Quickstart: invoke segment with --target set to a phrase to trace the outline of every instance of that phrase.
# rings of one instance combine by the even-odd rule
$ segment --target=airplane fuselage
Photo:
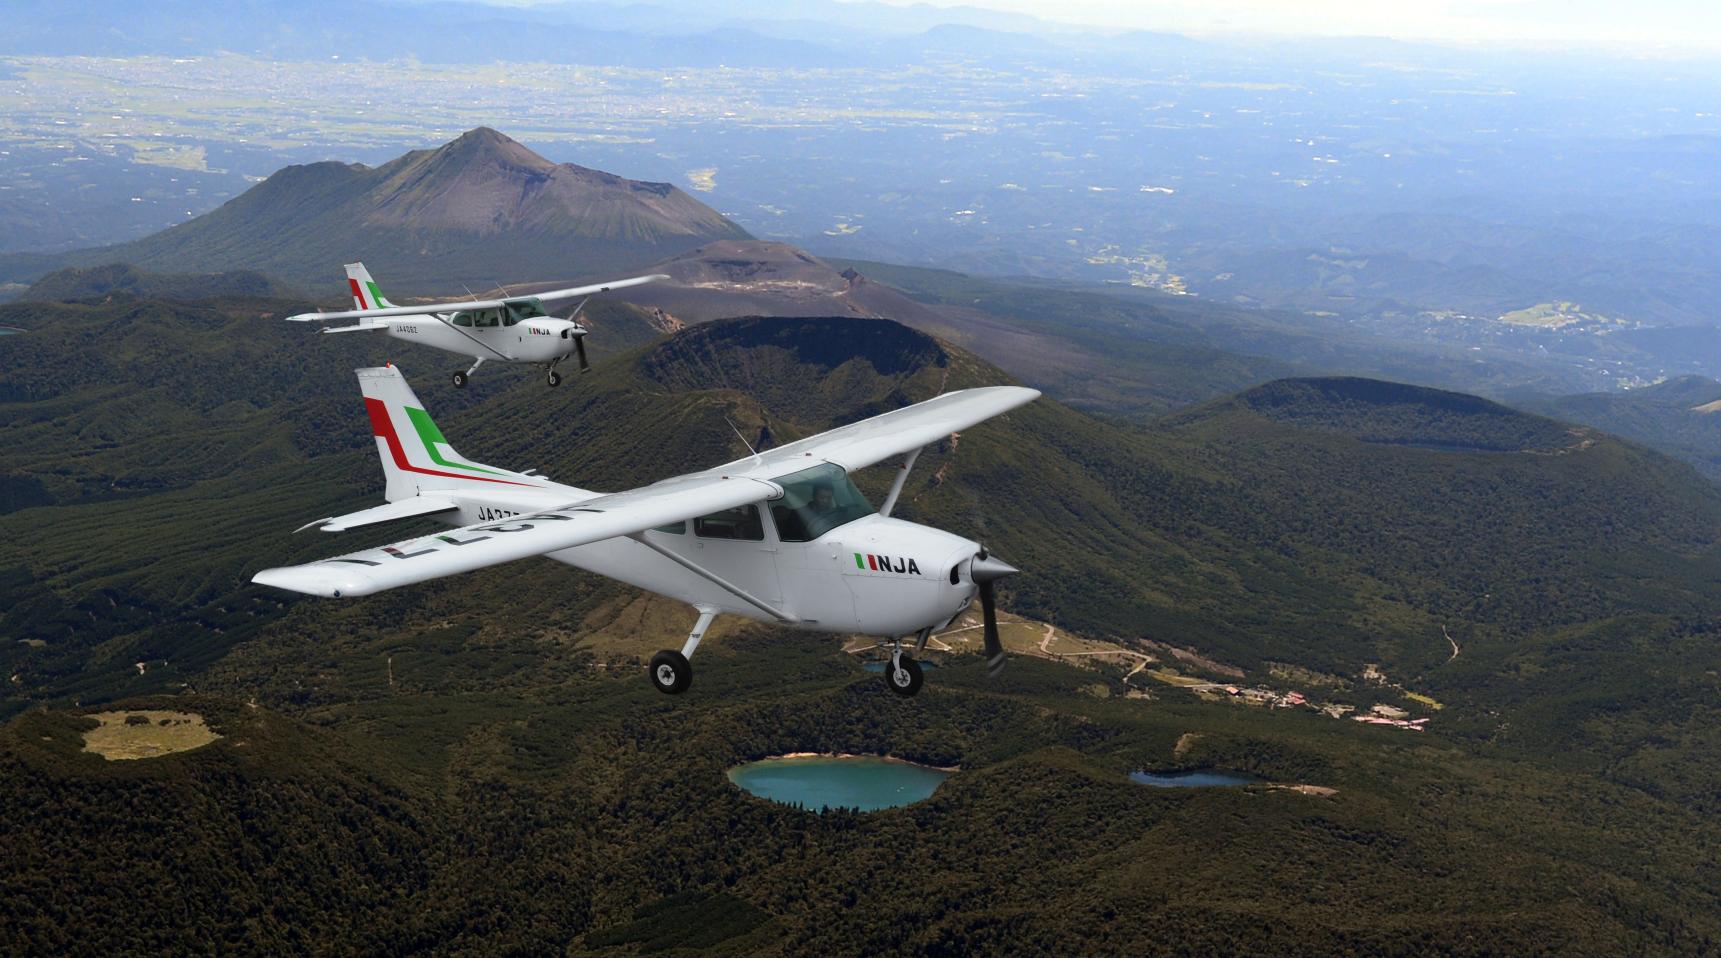
[[[546,317],[521,320],[511,325],[459,326],[454,324],[461,314],[444,314],[435,316],[389,318],[382,320],[390,337],[492,362],[547,364],[560,361],[573,354],[576,348],[574,332],[580,326],[567,320]]]
[[[681,524],[681,531],[649,530],[638,538],[616,538],[550,553],[549,558],[699,607],[805,630],[900,636],[943,627],[972,602],[977,589],[965,571],[978,546],[969,540],[934,528],[874,514],[844,524],[809,542],[782,541],[767,508],[758,508],[758,540],[701,536],[697,521]],[[459,501],[461,508],[438,518],[454,527],[489,522],[493,533],[505,535],[515,517],[598,497],[599,493],[547,482],[542,489],[439,493]],[[756,606],[663,553],[668,552],[721,579],[763,603]]]

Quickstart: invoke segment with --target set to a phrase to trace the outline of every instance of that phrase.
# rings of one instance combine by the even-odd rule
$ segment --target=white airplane
[[[915,695],[923,681],[922,669],[903,647],[903,637],[917,636],[916,650],[980,596],[984,623],[984,652],[994,673],[1004,662],[995,619],[993,582],[1016,571],[971,540],[889,516],[921,447],[1036,399],[1040,392],[1023,387],[984,387],[953,392],[716,467],[610,495],[564,485],[540,476],[469,462],[447,442],[395,366],[356,370],[386,478],[385,505],[301,526],[340,531],[408,517],[430,516],[460,528],[306,564],[262,570],[252,582],[311,595],[348,598],[540,555],[688,603],[698,617],[681,651],[661,650],[650,660],[649,677],[663,693],[680,694],[691,684],[690,658],[716,615],[731,614],[806,630],[875,635],[890,640],[886,684],[899,695]],[[882,506],[873,510],[848,477],[851,472],[906,453]]]
[[[661,273],[598,284],[554,290],[534,295],[399,307],[385,298],[362,262],[345,265],[355,308],[349,311],[300,313],[287,317],[287,321],[310,322],[357,319],[358,325],[322,329],[323,333],[386,330],[390,336],[471,357],[471,368],[453,373],[453,386],[463,389],[472,373],[487,360],[544,365],[547,383],[553,388],[562,382],[554,367],[570,355],[577,355],[582,372],[589,367],[583,340],[588,330],[575,320],[585,300],[566,319],[550,318],[542,303],[589,296],[669,278]]]

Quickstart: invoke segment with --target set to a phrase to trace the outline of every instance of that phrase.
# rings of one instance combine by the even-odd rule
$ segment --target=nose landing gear
[[[885,682],[892,692],[904,697],[911,697],[917,694],[924,682],[923,667],[908,654],[899,650],[893,654],[884,671]]]
[[[924,682],[924,673],[922,667],[911,655],[904,651],[900,637],[890,642],[891,653],[883,671],[885,682],[892,692],[904,697],[911,697],[917,694]],[[923,651],[931,632],[930,626],[918,633],[915,651]]]

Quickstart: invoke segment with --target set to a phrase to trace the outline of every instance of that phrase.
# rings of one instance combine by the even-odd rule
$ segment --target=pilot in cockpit
[[[812,499],[808,508],[814,516],[827,517],[835,510],[834,492],[829,484],[821,483],[815,487]]]

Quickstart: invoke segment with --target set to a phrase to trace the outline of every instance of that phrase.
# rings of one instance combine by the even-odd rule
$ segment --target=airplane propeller
[[[970,565],[970,576],[978,587],[982,610],[984,643],[983,650],[987,663],[988,674],[994,676],[1000,672],[1005,662],[1005,656],[998,630],[996,616],[994,584],[997,580],[1018,573],[1018,569],[990,556],[983,545]]]
[[[582,373],[590,370],[590,366],[584,342],[585,331],[583,327],[575,333],[575,348],[579,367]],[[573,311],[568,315],[568,321],[577,323],[577,317],[589,300],[589,296],[580,301]]]

